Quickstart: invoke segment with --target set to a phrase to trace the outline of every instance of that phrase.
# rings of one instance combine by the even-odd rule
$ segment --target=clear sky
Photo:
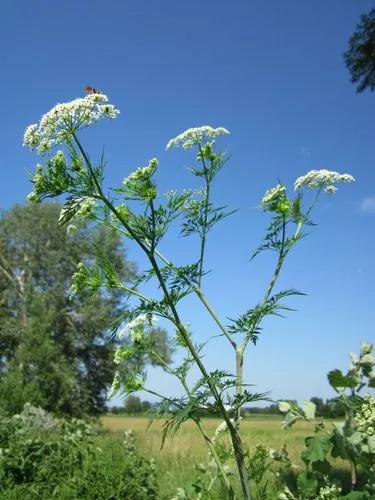
[[[264,292],[275,256],[264,254],[249,264],[250,251],[259,243],[268,218],[256,207],[265,190],[280,180],[291,186],[295,178],[311,169],[327,168],[353,174],[357,183],[341,186],[334,199],[326,198],[313,216],[319,226],[292,252],[281,277],[279,289],[295,287],[308,294],[290,302],[300,310],[289,314],[287,319],[267,320],[261,342],[246,355],[246,382],[256,384],[257,391],[272,391],[272,397],[308,398],[315,395],[332,396],[324,375],[331,368],[346,368],[348,351],[357,351],[361,340],[374,341],[375,213],[375,93],[356,94],[343,61],[343,53],[360,15],[375,5],[373,1],[332,0],[328,1],[272,0],[214,0],[179,2],[174,0],[100,1],[2,0],[0,37],[2,109],[0,207],[6,209],[23,200],[30,189],[26,172],[33,169],[36,158],[21,146],[24,127],[34,122],[55,104],[82,95],[86,83],[103,90],[122,112],[115,122],[103,123],[84,132],[83,139],[98,153],[104,143],[108,160],[107,185],[117,184],[131,171],[156,155],[160,160],[159,180],[162,190],[198,186],[186,169],[193,157],[182,151],[164,152],[167,141],[185,128],[206,124],[227,127],[232,134],[220,143],[232,152],[231,162],[216,181],[214,198],[241,211],[212,232],[208,245],[207,264],[212,270],[205,283],[206,292],[223,317],[233,317],[255,305]],[[184,321],[192,321],[197,340],[202,341],[217,332],[195,301],[189,300],[181,311]],[[161,248],[182,264],[196,259],[194,241],[171,237]],[[221,340],[208,343],[206,360],[210,367],[234,368],[231,349]],[[167,394],[175,394],[179,388],[157,369],[149,379],[152,386]],[[141,264],[137,251],[129,245],[130,257]]]

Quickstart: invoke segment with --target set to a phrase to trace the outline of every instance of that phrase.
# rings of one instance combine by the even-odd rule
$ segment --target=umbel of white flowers
[[[358,425],[358,429],[363,432],[371,436],[375,435],[375,397],[370,394],[366,394],[363,399],[359,409],[355,412],[354,417]]]
[[[298,178],[297,179],[294,184],[294,189],[297,190],[307,187],[311,189],[320,188],[325,188],[325,192],[329,194],[334,194],[337,188],[335,188],[335,184],[340,183],[347,183],[355,181],[354,177],[347,173],[343,174],[333,171],[323,169],[321,170],[311,170],[305,175]]]
[[[196,145],[201,145],[204,140],[209,140],[222,135],[229,135],[229,131],[222,127],[214,128],[210,126],[205,125],[200,127],[191,128],[186,130],[168,142],[166,149],[170,149],[176,147],[181,147],[184,149],[189,149]]]
[[[39,123],[28,126],[24,134],[23,145],[27,146],[41,154],[45,154],[57,145],[66,141],[79,129],[93,124],[104,118],[116,118],[120,111],[111,104],[108,104],[108,97],[103,94],[90,94],[82,98],[78,98],[70,102],[58,104],[54,107],[42,117]]]

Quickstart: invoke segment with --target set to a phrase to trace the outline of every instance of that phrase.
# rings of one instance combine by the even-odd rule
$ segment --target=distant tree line
[[[316,416],[324,418],[339,418],[344,417],[345,413],[343,404],[338,398],[334,398],[323,400],[322,398],[314,397],[310,399],[316,406]],[[142,401],[140,397],[133,395],[129,395],[125,400],[123,406],[113,406],[109,408],[109,412],[113,414],[122,414],[133,415],[146,413],[152,409],[153,403],[146,401]],[[254,415],[280,415],[277,403],[273,403],[265,407],[243,407],[242,414],[243,417]],[[199,412],[199,416],[204,417],[212,417],[208,410],[203,409]],[[285,401],[297,403],[296,400],[284,400]]]
[[[153,405],[150,401],[143,401],[138,397],[133,395],[129,395],[125,400],[123,406],[113,406],[109,408],[109,412],[113,414],[136,414],[145,413],[151,409]]]
[[[324,400],[321,398],[313,397],[309,400],[316,405],[316,416],[324,418],[337,418],[344,417],[345,411],[343,404],[338,398],[333,398]],[[276,415],[280,414],[277,402],[265,407],[248,407],[244,408],[243,413],[244,416],[248,415],[257,414],[265,414]],[[285,401],[292,402],[296,403],[296,400],[282,400]]]

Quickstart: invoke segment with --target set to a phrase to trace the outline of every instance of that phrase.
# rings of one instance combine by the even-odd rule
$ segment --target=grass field
[[[201,436],[193,422],[186,422],[174,437],[169,437],[161,451],[161,430],[162,422],[156,420],[147,431],[149,421],[147,417],[106,416],[101,419],[104,428],[112,432],[115,438],[122,439],[123,431],[132,429],[137,439],[138,450],[144,456],[155,459],[159,473],[161,489],[167,498],[172,496],[177,488],[190,483],[194,474],[194,465],[207,462],[207,451]],[[244,419],[242,423],[242,435],[245,442],[252,448],[261,442],[268,448],[280,449],[286,442],[292,461],[301,464],[299,456],[304,444],[304,438],[314,432],[312,427],[305,423],[299,423],[289,430],[282,430],[281,425],[281,417],[257,416]],[[220,421],[215,419],[203,419],[204,426],[212,436]]]

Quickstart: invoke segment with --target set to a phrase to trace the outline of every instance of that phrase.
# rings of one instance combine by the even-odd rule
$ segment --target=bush
[[[80,420],[55,420],[50,414],[27,404],[21,414],[8,418],[0,418],[0,497],[7,500],[30,499],[49,499],[53,498],[64,499],[130,499],[139,500],[156,498],[157,492],[155,477],[155,469],[153,463],[137,455],[132,434],[126,433],[124,444],[106,435],[96,435],[91,426]]]

